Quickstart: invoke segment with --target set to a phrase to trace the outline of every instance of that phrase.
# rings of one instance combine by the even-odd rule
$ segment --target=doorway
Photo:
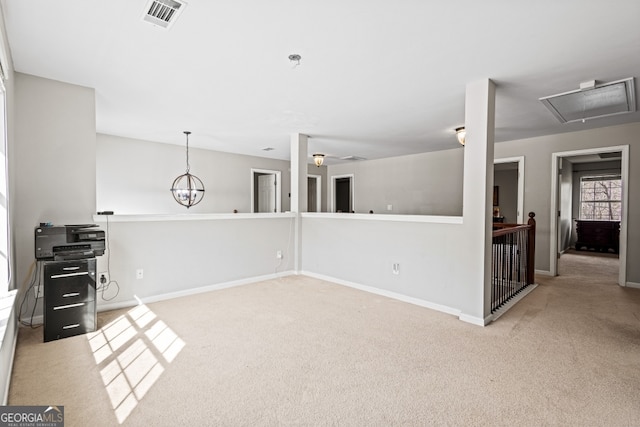
[[[494,188],[494,194],[498,200],[494,200],[494,211],[499,213],[498,217],[503,218],[504,222],[509,223],[524,224],[524,183],[525,171],[524,156],[499,159],[494,159]]]
[[[332,212],[340,212],[349,213],[354,211],[353,182],[354,175],[349,175],[332,176]]]
[[[281,212],[281,197],[280,192],[281,171],[258,169],[251,169],[251,213]]]
[[[588,163],[592,158],[601,159],[610,159],[614,153],[620,159],[619,176],[622,183],[622,188],[620,197],[621,211],[619,222],[619,261],[617,281],[619,285],[626,286],[627,221],[628,189],[629,146],[627,145],[573,151],[567,152],[552,153],[551,200],[550,225],[551,229],[550,238],[550,272],[552,276],[558,275],[558,260],[562,250],[566,245],[567,235],[573,232],[573,223],[575,218],[579,218],[579,213],[567,207],[569,203],[566,199],[573,194],[580,194],[579,188],[567,189],[572,187],[570,183],[575,181],[573,176],[577,169],[576,162]],[[574,200],[573,205],[577,206]]]
[[[308,187],[308,212],[321,212],[321,175],[307,175]]]

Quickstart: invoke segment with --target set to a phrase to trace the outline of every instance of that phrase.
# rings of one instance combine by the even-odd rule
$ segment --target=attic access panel
[[[636,112],[634,77],[626,79],[607,83],[584,89],[580,89],[546,97],[539,99],[554,115],[561,123],[568,123],[588,120],[615,115]]]

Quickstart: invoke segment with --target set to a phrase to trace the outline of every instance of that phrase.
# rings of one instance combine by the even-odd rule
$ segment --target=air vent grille
[[[182,11],[186,6],[185,1],[167,0],[150,0],[145,8],[145,11],[142,19],[146,22],[159,26],[166,29],[170,28],[175,22]]]
[[[585,88],[546,97],[539,99],[554,115],[561,123],[577,122],[615,115],[636,112],[634,77],[622,80],[593,86],[585,85]]]

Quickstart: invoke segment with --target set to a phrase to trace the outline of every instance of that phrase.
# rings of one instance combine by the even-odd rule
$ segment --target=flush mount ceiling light
[[[205,191],[204,185],[200,179],[194,175],[190,174],[189,155],[188,141],[189,139],[190,131],[184,131],[186,138],[186,173],[177,177],[172,184],[171,191],[174,198],[178,203],[188,208],[197,204],[203,199]]]
[[[142,20],[163,28],[168,29],[174,24],[178,17],[187,5],[184,0],[150,0],[145,7]]]
[[[317,167],[320,167],[323,163],[325,155],[324,154],[316,153],[317,154],[313,154],[313,156],[314,162]]]
[[[459,127],[455,129],[456,135],[458,140],[460,144],[464,146],[465,145],[466,131],[465,127],[463,126],[464,127]]]
[[[561,123],[584,122],[592,119],[634,112],[636,111],[634,77],[608,83],[596,84],[595,80],[580,84],[580,89],[545,97],[539,99]]]

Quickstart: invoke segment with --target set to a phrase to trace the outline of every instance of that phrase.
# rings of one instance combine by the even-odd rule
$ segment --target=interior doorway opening
[[[616,283],[626,287],[627,220],[628,190],[629,146],[615,146],[556,153],[552,153],[552,177],[550,259],[550,273],[554,276],[559,274],[559,258],[564,253],[615,257],[617,252],[618,264]],[[610,177],[615,175],[621,182],[619,193],[615,198],[620,205],[619,218],[611,218],[603,222],[603,227],[599,227],[595,220],[583,216],[584,205],[590,202],[584,198],[583,183],[585,177],[598,175]],[[598,228],[598,235],[586,238],[594,238],[598,241],[585,241],[585,236],[579,236],[577,225],[582,223],[582,229]],[[609,238],[615,238],[614,250],[600,241],[603,231],[607,231]],[[613,225],[616,229],[614,235],[608,230]],[[613,200],[608,197],[603,203],[608,204]]]
[[[354,175],[332,176],[332,212],[337,212],[350,213],[354,211],[353,182]]]
[[[258,169],[251,169],[251,213],[268,213],[281,212],[281,189],[280,185],[281,179],[281,171]]]
[[[308,187],[308,212],[322,212],[321,202],[321,198],[322,184],[320,175],[307,175]]]
[[[525,167],[524,156],[519,156],[494,160],[494,221],[515,224],[525,224],[524,209],[524,188]]]

